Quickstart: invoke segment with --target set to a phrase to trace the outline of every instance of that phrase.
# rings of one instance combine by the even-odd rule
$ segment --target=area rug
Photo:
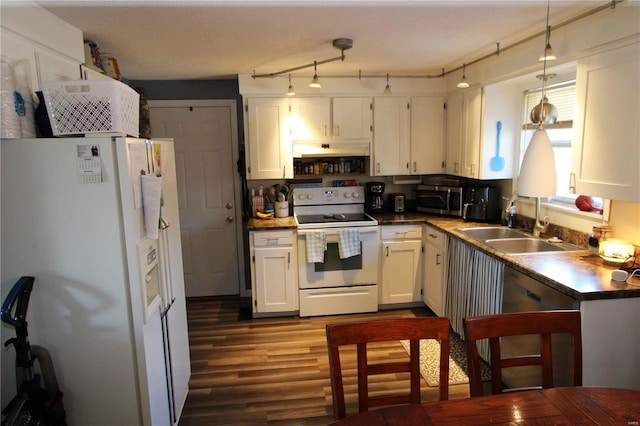
[[[439,368],[440,344],[438,340],[430,339],[420,340],[420,368],[421,374],[429,386],[436,387],[439,385]],[[468,368],[467,363],[466,350],[463,342],[457,334],[452,332],[450,338],[449,377],[449,385],[468,383]],[[491,375],[489,365],[481,359],[481,372],[483,381],[490,380]],[[409,340],[403,340],[399,342],[409,354]]]

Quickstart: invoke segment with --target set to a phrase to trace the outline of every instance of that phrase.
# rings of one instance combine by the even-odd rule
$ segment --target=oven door
[[[378,271],[377,258],[379,242],[379,235],[378,226],[356,227],[359,232],[361,247],[361,255],[340,259],[338,251],[338,228],[306,230],[298,230],[299,289],[310,289],[340,287],[356,285],[377,284],[378,280]],[[327,241],[327,250],[325,251],[323,263],[308,263],[306,251],[306,235],[310,232],[325,232]]]

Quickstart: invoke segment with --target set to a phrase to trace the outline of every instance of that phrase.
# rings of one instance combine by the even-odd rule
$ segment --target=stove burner
[[[344,214],[334,214],[328,213],[323,215],[326,218],[332,218],[338,220],[344,220],[346,219],[346,215]]]

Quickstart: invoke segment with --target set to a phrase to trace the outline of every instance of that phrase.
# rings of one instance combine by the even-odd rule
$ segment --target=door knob
[[[227,209],[231,209],[233,208],[233,204],[231,203],[227,203],[226,206]]]
[[[227,224],[228,223],[232,223],[234,220],[234,218],[230,216],[229,215],[226,219]]]

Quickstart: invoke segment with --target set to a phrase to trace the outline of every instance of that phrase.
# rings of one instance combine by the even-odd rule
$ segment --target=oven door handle
[[[332,235],[338,235],[338,230],[343,229],[357,229],[360,234],[369,233],[378,233],[378,226],[372,226],[374,227],[368,226],[370,227],[364,227],[346,228],[348,227],[340,228],[329,228],[315,229],[297,230],[298,235],[305,235],[310,232],[324,232],[327,236]]]

